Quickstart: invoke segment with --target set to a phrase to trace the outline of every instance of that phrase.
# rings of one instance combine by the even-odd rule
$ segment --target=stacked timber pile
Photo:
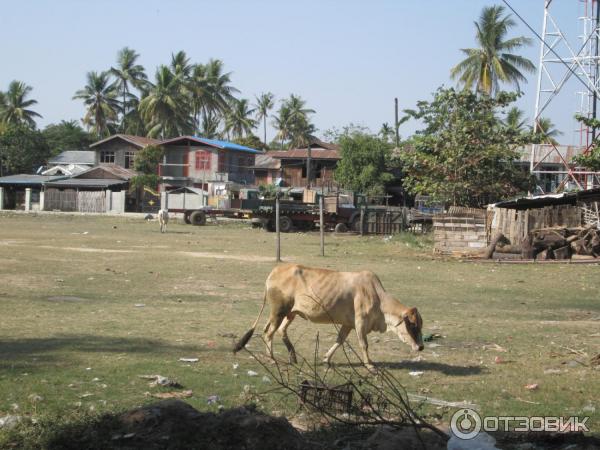
[[[596,225],[589,225],[584,227],[563,227],[541,228],[530,231],[528,235],[519,242],[513,242],[501,233],[496,234],[486,251],[485,257],[496,259],[514,259],[557,260],[574,259],[583,260],[600,258],[600,231]]]

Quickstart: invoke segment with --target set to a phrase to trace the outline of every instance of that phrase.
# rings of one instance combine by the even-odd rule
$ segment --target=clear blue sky
[[[39,103],[36,109],[43,117],[39,122],[40,127],[62,120],[80,119],[84,112],[82,103],[71,99],[75,91],[84,86],[86,71],[105,70],[114,65],[117,51],[126,45],[136,50],[152,80],[157,65],[170,62],[171,53],[184,49],[193,62],[206,62],[210,57],[222,59],[242,97],[253,99],[255,94],[270,90],[280,99],[292,93],[302,96],[317,113],[313,119],[320,133],[331,127],[341,127],[352,122],[378,130],[383,122],[393,123],[393,98],[398,96],[401,108],[413,107],[418,100],[427,99],[439,85],[453,86],[448,70],[462,58],[459,48],[474,47],[474,25],[482,8],[495,2],[472,0],[430,1],[400,0],[378,1],[211,1],[138,1],[29,0],[3,2],[0,18],[0,89],[5,90],[12,79],[22,80],[34,88],[32,95]],[[561,141],[571,144],[575,98],[573,87],[549,116],[565,133]],[[512,4],[539,33],[543,16],[543,0],[511,0]],[[530,75],[519,104],[530,119],[533,114],[536,75]],[[564,9],[563,22],[572,39],[576,39],[577,1],[569,0],[576,8]],[[536,41],[522,53],[537,65],[540,42]],[[400,128],[403,136],[410,135],[418,124],[407,123]],[[521,34],[534,37],[520,22],[511,35]]]

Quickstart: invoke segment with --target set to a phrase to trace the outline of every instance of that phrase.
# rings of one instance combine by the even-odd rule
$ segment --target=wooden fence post
[[[363,206],[361,206],[360,223],[360,235],[363,236],[364,234],[364,229],[365,211],[365,207]]]
[[[321,191],[320,201],[319,199],[320,219],[320,252],[321,256],[324,256],[324,214],[323,210],[324,204],[324,199],[323,194]]]
[[[275,214],[276,224],[276,262],[281,262],[280,241],[280,192],[276,192],[276,200],[275,204],[276,208]]]

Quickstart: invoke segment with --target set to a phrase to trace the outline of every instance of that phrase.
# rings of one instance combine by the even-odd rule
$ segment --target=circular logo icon
[[[461,409],[456,411],[451,418],[450,427],[453,434],[460,439],[465,440],[473,439],[480,432],[482,425],[481,418],[477,412],[472,409],[466,408],[468,409]]]

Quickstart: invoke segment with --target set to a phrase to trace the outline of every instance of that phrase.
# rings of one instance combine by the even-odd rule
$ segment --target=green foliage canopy
[[[424,123],[425,128],[417,132],[405,146],[405,151],[401,153],[404,174],[403,185],[409,193],[431,195],[435,200],[454,205],[480,207],[487,203],[514,195],[527,189],[529,176],[514,163],[519,157],[514,147],[532,141],[531,133],[520,131],[503,123],[497,116],[498,110],[506,107],[516,100],[518,94],[500,92],[493,98],[485,94],[477,95],[470,91],[439,88],[431,102],[423,101],[419,102],[413,116]]]
[[[90,144],[94,142],[94,138],[87,132],[75,121],[66,121],[64,120],[57,124],[51,124],[45,127],[42,133],[47,142],[52,154],[57,154],[63,151],[70,150],[76,150],[87,149]]]
[[[32,129],[28,126],[23,124],[5,126],[0,134],[0,176],[9,174],[24,173],[30,173],[45,163],[50,154],[50,150],[46,141],[43,135],[40,131]]]
[[[370,195],[378,195],[383,194],[386,184],[395,178],[389,171],[391,160],[392,147],[387,141],[374,135],[358,131],[353,131],[347,134],[340,135],[338,139],[341,159],[338,164],[334,175],[336,180],[345,188]]]
[[[162,160],[164,152],[163,148],[159,146],[147,146],[136,153],[134,161],[134,168],[138,173],[131,181],[131,185],[139,188],[145,186],[154,188],[160,183],[160,178],[158,175],[158,171],[159,165]]]

